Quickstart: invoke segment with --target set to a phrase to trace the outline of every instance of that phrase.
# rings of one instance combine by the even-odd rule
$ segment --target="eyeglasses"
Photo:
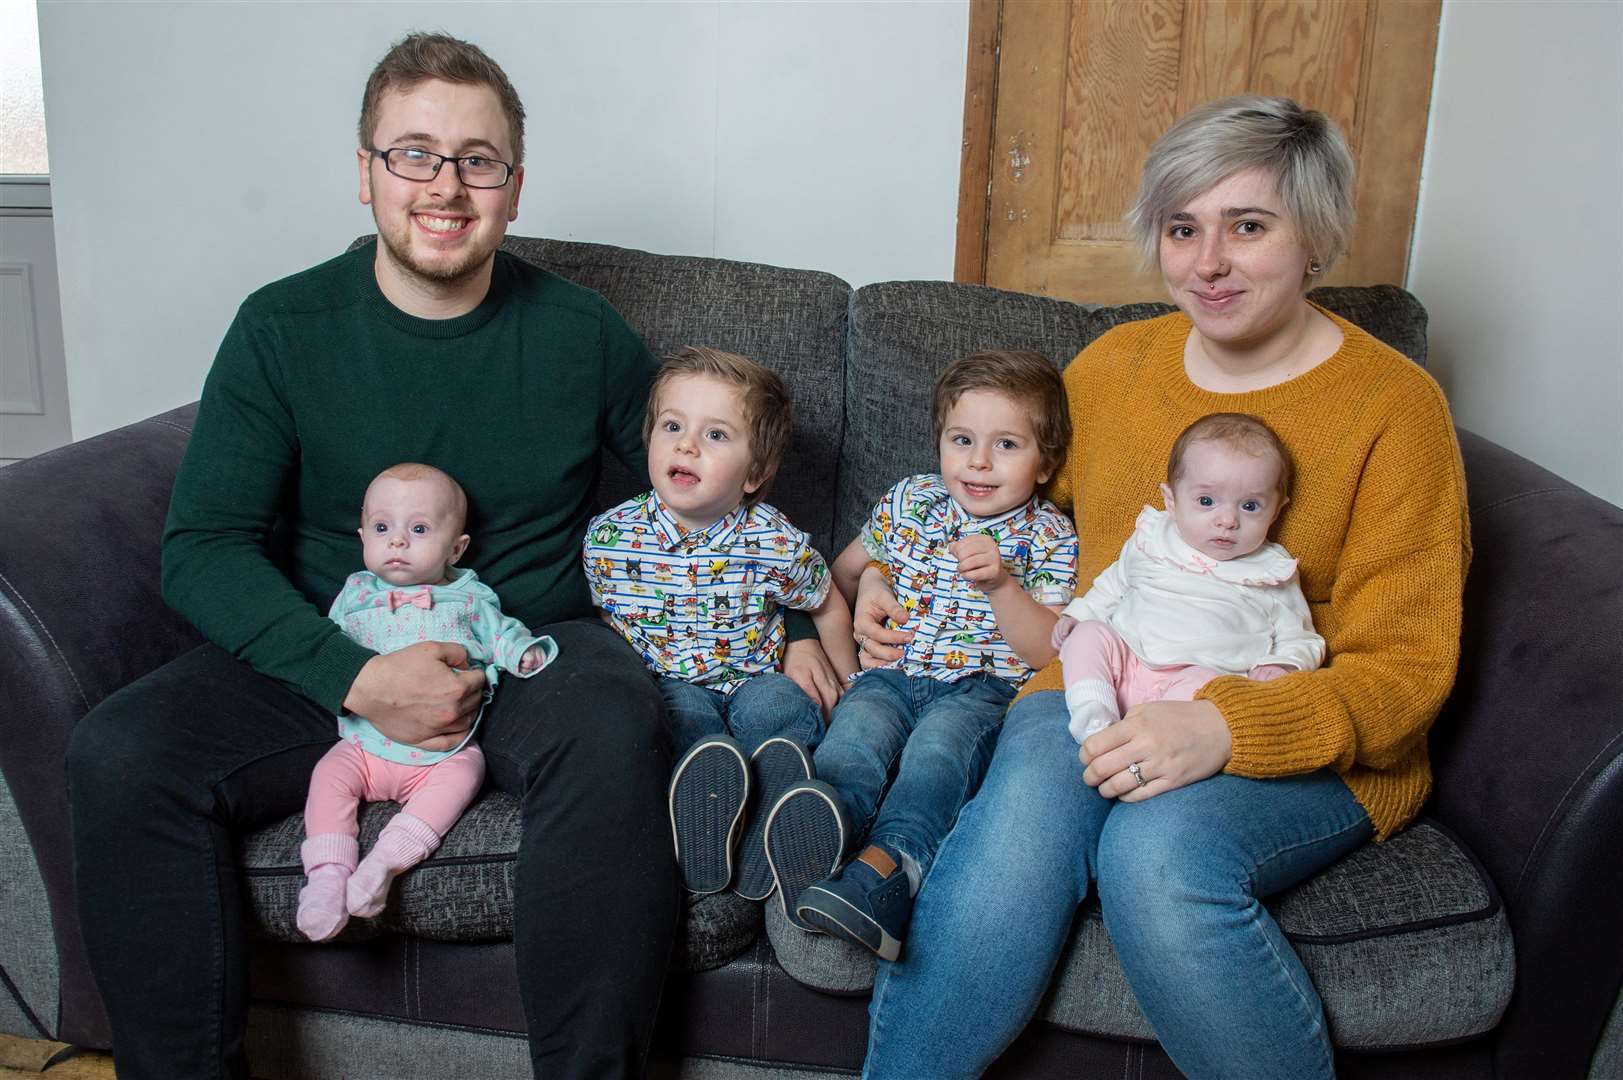
[[[512,175],[513,167],[508,163],[481,155],[454,157],[414,148],[397,148],[381,149],[374,147],[368,149],[372,155],[382,158],[388,171],[401,178],[417,182],[427,182],[434,179],[445,163],[454,162],[459,181],[467,187],[486,189],[504,187]]]

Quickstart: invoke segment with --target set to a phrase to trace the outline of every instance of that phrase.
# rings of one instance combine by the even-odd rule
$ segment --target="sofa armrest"
[[[47,890],[62,979],[61,1024],[70,1032],[77,1022],[99,1023],[102,1013],[84,964],[73,900],[71,846],[64,762],[69,735],[76,722],[105,697],[202,641],[193,628],[164,604],[160,590],[159,548],[171,489],[196,412],[193,405],[0,469],[0,507],[6,508],[0,535],[0,684],[6,691],[0,714],[0,767],[34,851]]]
[[[1516,944],[1517,990],[1500,1028],[1496,1053],[1498,1075],[1584,1075],[1623,976],[1623,860],[1616,858],[1623,837],[1623,511],[1502,448],[1462,430],[1474,550],[1466,591],[1461,665],[1455,688],[1431,735],[1436,784],[1429,811],[1454,829],[1481,858],[1505,899]]]

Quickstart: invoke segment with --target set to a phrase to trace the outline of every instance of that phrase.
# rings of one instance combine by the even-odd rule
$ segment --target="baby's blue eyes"
[[[419,523],[411,526],[411,532],[415,535],[425,535],[428,531],[428,527],[424,524]]]
[[[726,441],[728,437],[726,433],[719,429],[711,429],[705,432],[705,437],[713,441]]]
[[[1261,512],[1263,505],[1260,501],[1253,499],[1247,499],[1240,504],[1240,509],[1249,513]],[[1209,495],[1199,495],[1196,500],[1197,504],[1203,508],[1213,508],[1216,504],[1215,499]]]

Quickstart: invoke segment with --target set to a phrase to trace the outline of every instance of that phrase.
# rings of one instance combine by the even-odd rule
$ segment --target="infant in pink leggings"
[[[300,850],[307,881],[300,894],[296,925],[312,941],[326,941],[341,931],[351,915],[371,917],[383,910],[392,879],[428,857],[475,796],[484,778],[484,755],[471,741],[478,719],[460,745],[437,752],[393,742],[360,716],[338,717],[340,741],[314,768],[305,810],[306,838]],[[472,665],[484,667],[487,701],[496,684],[498,670],[528,678],[550,663],[558,650],[550,637],[533,637],[521,623],[502,614],[495,594],[470,571],[453,568],[470,541],[463,531],[468,502],[459,484],[446,473],[427,465],[403,463],[384,470],[370,484],[363,499],[361,534],[366,570],[350,576],[328,614],[351,639],[382,654],[424,641],[462,644]],[[361,801],[398,801],[404,808],[388,822],[364,860],[358,860],[358,809]]]
[[[1133,705],[1154,700],[1189,700],[1207,681],[1227,673],[1264,681],[1319,667],[1325,656],[1325,640],[1316,633],[1298,579],[1295,559],[1266,535],[1286,502],[1291,475],[1289,456],[1276,434],[1255,416],[1218,412],[1194,421],[1174,442],[1162,491],[1165,511],[1144,507],[1116,562],[1097,577],[1086,594],[1070,602],[1052,635],[1062,661],[1071,732],[1078,743],[1119,719]]]

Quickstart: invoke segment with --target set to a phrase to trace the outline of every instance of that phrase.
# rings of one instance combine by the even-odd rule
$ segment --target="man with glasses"
[[[365,716],[390,738],[434,750],[456,745],[478,712],[485,681],[458,646],[427,642],[382,656],[353,643],[323,613],[362,555],[355,528],[368,479],[398,461],[428,462],[458,478],[470,498],[468,563],[500,594],[505,609],[559,643],[559,659],[536,679],[504,681],[480,724],[490,783],[522,799],[522,839],[516,871],[515,949],[535,1071],[548,1077],[640,1075],[682,901],[663,802],[670,765],[655,692],[635,654],[592,614],[578,555],[603,450],[644,472],[640,430],[654,358],[604,299],[497,250],[523,190],[523,108],[502,70],[475,46],[441,35],[408,36],[371,73],[360,123],[359,194],[375,215],[379,242],[264,288],[246,300],[219,350],[174,491],[162,552],[165,599],[200,629],[207,643],[105,700],[75,728],[68,761],[82,930],[109,1015],[120,1077],[249,1076],[243,1048],[247,1000],[247,946],[233,836],[301,810],[310,770],[331,745],[339,710]]]

